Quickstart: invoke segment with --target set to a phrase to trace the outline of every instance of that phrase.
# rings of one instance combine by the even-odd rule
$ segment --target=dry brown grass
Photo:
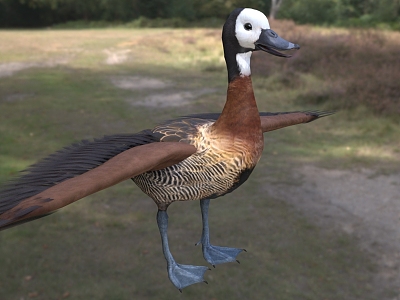
[[[273,22],[271,27],[286,39],[299,43],[302,47],[300,51],[294,53],[293,58],[289,60],[275,59],[264,60],[263,55],[255,55],[253,66],[253,72],[265,75],[279,74],[280,79],[292,86],[307,85],[311,80],[305,80],[304,74],[312,74],[319,88],[313,87],[305,90],[305,92],[299,96],[299,100],[311,103],[329,102],[329,106],[336,108],[352,108],[359,105],[364,105],[373,109],[376,113],[389,114],[400,113],[400,33],[387,31],[346,29],[331,30],[305,26],[300,26],[288,21]]]

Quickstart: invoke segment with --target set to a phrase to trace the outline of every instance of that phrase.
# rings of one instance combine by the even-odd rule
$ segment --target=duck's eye
[[[244,26],[245,30],[250,31],[248,30],[252,30],[252,25],[249,23],[248,23],[244,24]]]

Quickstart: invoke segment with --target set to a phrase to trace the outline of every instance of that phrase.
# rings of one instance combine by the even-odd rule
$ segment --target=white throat
[[[236,55],[236,59],[239,70],[240,75],[243,76],[250,76],[251,74],[250,64],[250,60],[252,53],[252,51],[247,51],[249,52],[241,53],[237,53]]]

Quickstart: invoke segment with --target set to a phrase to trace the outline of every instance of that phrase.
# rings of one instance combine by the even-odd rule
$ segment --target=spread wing
[[[307,123],[323,117],[328,116],[336,112],[333,111],[295,111],[293,112],[260,112],[260,115],[262,131],[265,132],[271,131],[286,127],[303,123]],[[216,121],[220,115],[220,113],[205,113],[203,114],[195,114],[184,117],[185,118],[193,118],[213,120]]]
[[[114,135],[91,141],[83,141],[63,149],[49,156],[21,173],[19,177],[6,184],[0,192],[0,230],[11,226],[44,216],[60,208],[89,195],[147,171],[161,169],[177,163],[183,160],[196,152],[196,148],[190,144],[175,142],[160,142],[161,134],[148,130],[129,135]]]
[[[176,164],[196,152],[196,148],[188,143],[188,139],[196,130],[196,126],[208,121],[214,121],[218,119],[220,113],[208,113],[187,116],[158,126],[153,131],[147,130],[134,134],[108,136],[92,141],[84,141],[65,148],[49,156],[21,173],[19,177],[11,181],[0,190],[0,230],[21,223],[44,216],[60,208],[89,195],[147,171],[161,169]],[[280,112],[276,113],[260,112],[262,131],[266,132],[293,125],[310,122],[316,119],[332,114],[334,112],[308,111],[302,112]]]
[[[290,112],[276,113],[270,114],[272,113],[260,113],[262,131],[265,132],[271,131],[286,127],[303,123],[308,123],[323,117],[331,115],[335,113],[334,111],[300,111],[296,112]]]

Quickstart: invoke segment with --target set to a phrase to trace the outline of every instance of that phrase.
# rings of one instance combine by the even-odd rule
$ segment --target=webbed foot
[[[215,265],[224,263],[237,261],[239,264],[239,262],[236,258],[238,254],[246,250],[242,249],[225,247],[216,246],[209,244],[207,245],[203,245],[202,249],[203,251],[203,256],[206,261],[215,267]]]
[[[203,257],[207,262],[211,264],[215,267],[215,265],[235,261],[240,262],[236,258],[239,253],[247,250],[237,248],[233,248],[217,246],[210,244],[210,238],[208,220],[208,211],[210,200],[208,199],[204,199],[200,201],[203,225],[202,236],[200,240],[196,245],[202,244]]]
[[[170,281],[174,284],[176,288],[178,288],[181,293],[182,289],[190,285],[201,282],[204,282],[208,284],[204,279],[204,275],[207,270],[211,270],[207,267],[203,266],[185,265],[174,263],[167,268]]]
[[[168,241],[167,231],[168,225],[168,216],[166,211],[159,210],[157,214],[157,222],[159,229],[161,235],[162,245],[164,256],[167,262],[167,266],[168,276],[170,280],[179,291],[182,292],[182,289],[188,286],[196,283],[203,282],[207,283],[204,279],[204,274],[209,268],[204,266],[184,265],[176,263],[176,262],[171,253],[169,248]]]

